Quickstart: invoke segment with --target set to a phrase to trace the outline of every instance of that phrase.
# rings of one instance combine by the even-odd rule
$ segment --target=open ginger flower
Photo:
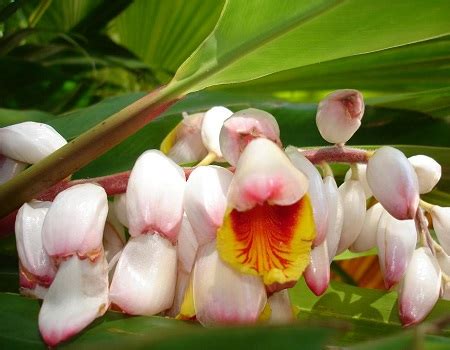
[[[316,237],[311,203],[308,194],[308,179],[293,166],[289,159],[277,145],[269,140],[260,138],[249,143],[238,161],[235,173],[228,192],[228,207],[222,224],[217,233],[217,248],[222,259],[241,272],[262,276],[265,286],[280,285],[297,281],[308,264],[312,241]]]

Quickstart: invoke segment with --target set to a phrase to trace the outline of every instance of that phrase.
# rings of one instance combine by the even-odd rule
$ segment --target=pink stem
[[[367,163],[369,156],[367,151],[360,149],[345,147],[331,146],[317,149],[305,150],[300,152],[314,164],[318,164],[322,162],[341,163]]]
[[[55,198],[57,194],[66,189],[75,185],[85,183],[96,183],[103,187],[108,195],[115,195],[125,193],[128,181],[130,175],[130,171],[126,171],[119,173],[100,177],[70,181],[64,180],[56,184],[37,196],[37,200],[51,201]],[[335,146],[336,147],[328,147],[317,149],[305,150],[301,152],[313,163],[317,164],[324,161],[331,162],[360,163],[367,163],[368,159],[367,151],[353,148],[343,148]],[[14,227],[17,210],[0,219],[0,238],[8,236],[14,232]],[[194,168],[184,168],[187,179]],[[231,171],[235,170],[230,168]]]

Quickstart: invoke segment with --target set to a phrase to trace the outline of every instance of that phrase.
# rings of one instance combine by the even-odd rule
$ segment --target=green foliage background
[[[167,84],[182,95],[192,92],[157,119],[76,173],[79,178],[99,176],[130,169],[138,155],[147,149],[157,147],[164,136],[180,119],[180,113],[200,111],[215,105],[224,105],[234,110],[251,106],[271,112],[279,121],[283,143],[304,146],[326,145],[316,130],[314,119],[317,102],[332,89],[356,88],[364,93],[368,107],[361,128],[349,144],[358,145],[390,144],[399,146],[406,154],[429,154],[443,165],[443,179],[427,199],[437,204],[450,206],[450,3],[444,0],[425,3],[419,0],[402,1],[328,0],[277,3],[269,0],[252,1],[152,0],[38,0],[20,1],[0,0],[0,127],[27,120],[43,121],[52,125],[69,141],[157,87]],[[68,344],[67,347],[175,347],[192,348],[209,344],[231,348],[258,348],[262,343],[268,348],[321,348],[325,345],[345,345],[357,348],[409,348],[423,345],[430,349],[446,348],[450,344],[446,337],[426,334],[427,326],[401,332],[396,312],[396,295],[334,283],[322,298],[313,297],[302,282],[292,290],[292,298],[300,309],[299,324],[285,327],[261,327],[206,330],[196,326],[157,317],[126,317],[112,312]],[[1,247],[0,344],[21,347],[43,347],[37,329],[38,302],[17,296],[17,261],[12,240],[4,240]],[[450,313],[449,302],[440,301],[428,320],[433,320]],[[336,168],[338,176],[343,174],[344,168]],[[390,337],[373,342],[377,338],[385,335]]]

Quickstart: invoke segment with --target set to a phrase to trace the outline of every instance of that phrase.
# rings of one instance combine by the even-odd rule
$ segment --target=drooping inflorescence
[[[316,122],[322,137],[336,145],[323,149],[319,164],[311,152],[290,146],[283,150],[277,121],[270,113],[251,108],[234,113],[223,107],[214,107],[205,113],[183,114],[183,120],[166,137],[159,150],[148,150],[138,158],[131,172],[126,192],[108,202],[105,191],[96,184],[77,185],[60,192],[53,202],[32,201],[23,205],[16,218],[16,237],[19,259],[21,293],[44,300],[39,317],[39,326],[44,342],[53,346],[79,332],[109,308],[132,315],[160,315],[198,321],[205,326],[262,322],[288,322],[296,318],[287,292],[303,275],[310,289],[317,295],[324,294],[330,282],[330,265],[336,255],[347,250],[361,252],[377,247],[381,270],[388,289],[399,287],[399,314],[404,326],[418,323],[426,317],[440,296],[450,299],[450,208],[444,208],[421,201],[419,196],[432,190],[440,179],[441,167],[435,160],[423,155],[408,158],[396,148],[382,147],[373,152],[349,148],[344,145],[360,126],[364,110],[362,95],[356,90],[341,90],[331,94],[320,103]],[[34,163],[66,143],[53,128],[31,122],[0,129],[0,179],[5,182],[25,167],[24,163]],[[338,187],[329,163],[348,162],[351,167],[342,184]],[[198,163],[186,178],[182,163]],[[434,240],[428,229],[429,224],[434,228],[439,243]],[[213,161],[229,163],[220,165],[210,165]],[[127,241],[125,234],[127,228],[131,237]]]

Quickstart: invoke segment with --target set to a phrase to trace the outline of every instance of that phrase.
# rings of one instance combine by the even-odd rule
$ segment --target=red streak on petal
[[[238,252],[238,258],[242,258],[242,264],[252,264],[257,271],[268,271],[274,268],[283,269],[290,264],[289,256],[290,246],[298,219],[298,215],[302,208],[303,202],[299,201],[289,206],[281,206],[265,204],[255,206],[254,208],[244,212],[233,210],[230,214],[232,225],[236,240],[245,243],[244,247]]]

